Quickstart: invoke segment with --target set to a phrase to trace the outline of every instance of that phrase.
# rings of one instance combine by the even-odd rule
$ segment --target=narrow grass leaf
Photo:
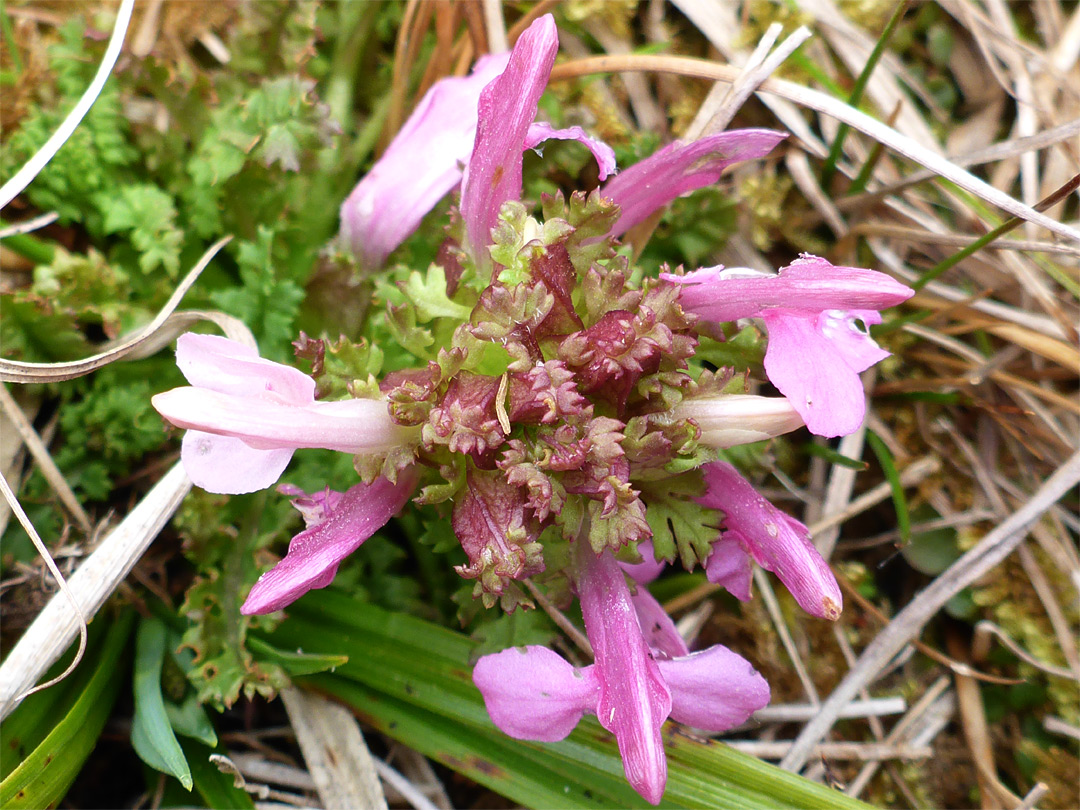
[[[158,618],[152,617],[142,620],[137,632],[133,684],[135,704],[131,740],[136,753],[150,767],[177,778],[186,789],[191,790],[193,785],[191,772],[167,714],[161,688],[161,672],[166,649],[166,627]]]
[[[891,494],[896,514],[898,527],[903,544],[909,543],[911,538],[911,524],[905,491],[893,458],[892,454],[882,439],[871,430],[867,430],[866,435],[867,441],[877,458],[884,474],[890,486]]]

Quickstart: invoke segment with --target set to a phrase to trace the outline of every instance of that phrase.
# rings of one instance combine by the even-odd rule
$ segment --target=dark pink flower
[[[719,133],[688,143],[676,141],[665,146],[649,157],[625,169],[601,189],[601,194],[620,207],[620,216],[608,235],[617,237],[646,219],[653,213],[678,197],[716,182],[727,167],[737,162],[764,157],[787,135],[763,129],[746,129]]]
[[[842,607],[842,596],[832,571],[810,540],[809,531],[803,524],[779,510],[763,497],[727,462],[716,462],[702,466],[707,488],[706,494],[696,499],[699,504],[724,511],[724,529],[706,563],[706,572],[710,580],[723,585],[737,598],[748,599],[750,595],[750,558],[779,577],[801,607],[813,615],[832,620],[839,618]]]
[[[881,322],[878,310],[906,301],[914,292],[885,274],[865,269],[834,266],[824,259],[805,254],[774,276],[736,269],[707,268],[681,276],[662,274],[663,278],[683,284],[680,302],[685,309],[709,320],[720,322],[749,317],[762,317],[769,335],[764,364],[767,376],[801,416],[812,433],[828,437],[848,434],[859,428],[865,414],[865,398],[858,374],[889,355],[870,338],[866,326]]]
[[[310,590],[328,586],[332,581],[342,560],[354,551],[402,508],[416,488],[417,476],[414,469],[410,468],[400,473],[396,482],[380,477],[371,484],[356,484],[344,493],[329,491],[306,496],[298,506],[309,527],[292,538],[287,555],[274,568],[262,575],[253,587],[241,608],[241,613],[248,615],[269,613],[283,608]]]

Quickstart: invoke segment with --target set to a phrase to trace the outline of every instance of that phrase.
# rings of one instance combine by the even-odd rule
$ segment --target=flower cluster
[[[579,669],[545,647],[513,649],[480,659],[473,675],[495,724],[514,738],[562,740],[587,711],[615,735],[631,785],[653,804],[662,797],[667,773],[660,728],[667,717],[710,732],[732,728],[769,701],[768,685],[746,660],[720,645],[692,653],[645,585],[664,561],[704,566],[708,576],[742,600],[750,597],[751,560],[777,574],[808,613],[834,620],[842,609],[839,589],[803,525],[771,506],[721,455],[722,449],[806,427],[820,436],[842,435],[858,428],[866,408],[858,373],[887,355],[865,332],[880,309],[904,301],[912,292],[883,274],[804,256],[773,276],[717,268],[643,276],[617,248],[617,237],[680,195],[713,182],[732,162],[765,156],[784,136],[764,130],[733,131],[666,147],[614,177],[613,151],[578,128],[558,130],[534,118],[559,45],[553,20],[546,15],[524,32],[510,54],[481,59],[470,76],[436,83],[383,156],[343,204],[340,244],[368,274],[377,271],[437,201],[460,184],[460,206],[437,262],[424,273],[384,270],[377,286],[387,303],[384,324],[418,362],[375,378],[331,379],[322,367],[327,343],[302,338],[297,349],[316,361],[312,378],[223,338],[188,334],[178,340],[177,362],[191,385],[156,396],[153,405],[173,424],[186,429],[182,458],[194,482],[212,492],[245,493],[274,484],[296,449],[319,447],[352,454],[361,480],[345,492],[288,490],[307,523],[282,560],[254,585],[241,610],[249,614],[280,610],[310,589],[328,586],[341,562],[410,501],[447,514],[468,561],[457,569],[487,606],[532,607],[521,581],[537,575],[580,603],[595,662]],[[549,138],[577,140],[595,155],[603,185],[593,193],[545,199],[540,220],[522,203],[522,152]],[[707,371],[696,355],[702,326],[758,318],[769,335],[764,372],[784,397],[753,397],[730,371]],[[672,530],[663,510],[679,510],[689,531]]]

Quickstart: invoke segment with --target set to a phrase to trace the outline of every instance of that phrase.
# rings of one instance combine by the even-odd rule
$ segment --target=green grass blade
[[[133,684],[135,707],[131,735],[131,740],[136,753],[150,767],[177,778],[186,789],[191,790],[193,783],[189,766],[170,723],[161,689],[161,674],[163,661],[166,654],[166,626],[154,616],[142,620],[137,633]]]
[[[910,543],[911,534],[911,521],[905,492],[891,452],[880,437],[871,430],[867,430],[866,434],[867,442],[877,457],[890,488],[897,519],[897,524],[904,544]]]
[[[0,784],[0,807],[11,810],[54,806],[61,800],[93,748],[110,713],[123,679],[118,677],[134,618],[134,612],[125,611],[109,624],[97,656],[91,656],[81,664],[74,678],[86,668],[91,674],[78,682],[82,688],[68,692],[72,700],[62,718],[41,742]],[[109,617],[99,617],[98,622],[109,622]]]

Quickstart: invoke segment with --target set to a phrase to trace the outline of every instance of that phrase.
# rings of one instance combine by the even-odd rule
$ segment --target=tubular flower
[[[244,615],[271,613],[290,604],[309,590],[326,587],[334,579],[339,563],[393,517],[411,497],[417,482],[416,473],[410,469],[399,475],[396,483],[380,476],[371,485],[357,484],[342,494],[332,490],[298,498],[293,503],[304,516],[308,528],[291,539],[287,555],[255,583],[241,609]]]
[[[596,714],[601,724],[616,736],[628,781],[649,803],[658,804],[666,782],[666,763],[659,729],[667,717],[709,732],[721,732],[739,724],[769,702],[769,686],[745,659],[719,645],[690,654],[661,607],[643,590],[647,600],[632,599],[621,570],[608,550],[597,556],[579,540],[575,554],[578,588],[587,631],[596,656],[595,664],[577,669],[547,647],[512,648],[479,659],[472,675],[495,725],[514,738],[556,742],[568,736],[585,712]],[[661,647],[673,648],[678,654],[666,658],[662,649],[650,650],[644,625],[657,619],[658,610],[669,627],[653,637],[674,636],[680,639],[660,638]]]
[[[323,448],[356,454],[384,452],[415,441],[415,431],[397,425],[390,419],[385,401],[358,399],[331,402],[315,401],[315,381],[296,369],[260,358],[254,348],[220,337],[187,333],[177,340],[177,365],[191,385],[153,396],[152,405],[173,425],[187,429],[182,446],[182,460],[190,478],[201,488],[217,493],[242,494],[273,485],[288,464],[294,450],[301,448]]]
[[[738,269],[708,268],[682,275],[662,274],[663,278],[683,285],[679,301],[685,308],[706,319],[719,322],[761,316],[770,335],[764,363],[768,379],[784,394],[814,434],[831,437],[848,434],[859,428],[865,415],[865,398],[858,374],[889,355],[870,338],[865,326],[882,322],[878,310],[906,301],[914,292],[885,274],[870,270],[835,266],[818,257],[805,255],[773,276]]]
[[[739,599],[746,600],[750,594],[750,558],[779,577],[802,608],[813,615],[832,620],[838,619],[842,608],[842,596],[830,568],[810,540],[809,531],[803,524],[780,511],[754,490],[753,486],[728,463],[718,462],[703,466],[707,490],[705,495],[696,499],[701,505],[722,510],[725,514],[724,529],[705,565],[708,579],[723,585]]]

